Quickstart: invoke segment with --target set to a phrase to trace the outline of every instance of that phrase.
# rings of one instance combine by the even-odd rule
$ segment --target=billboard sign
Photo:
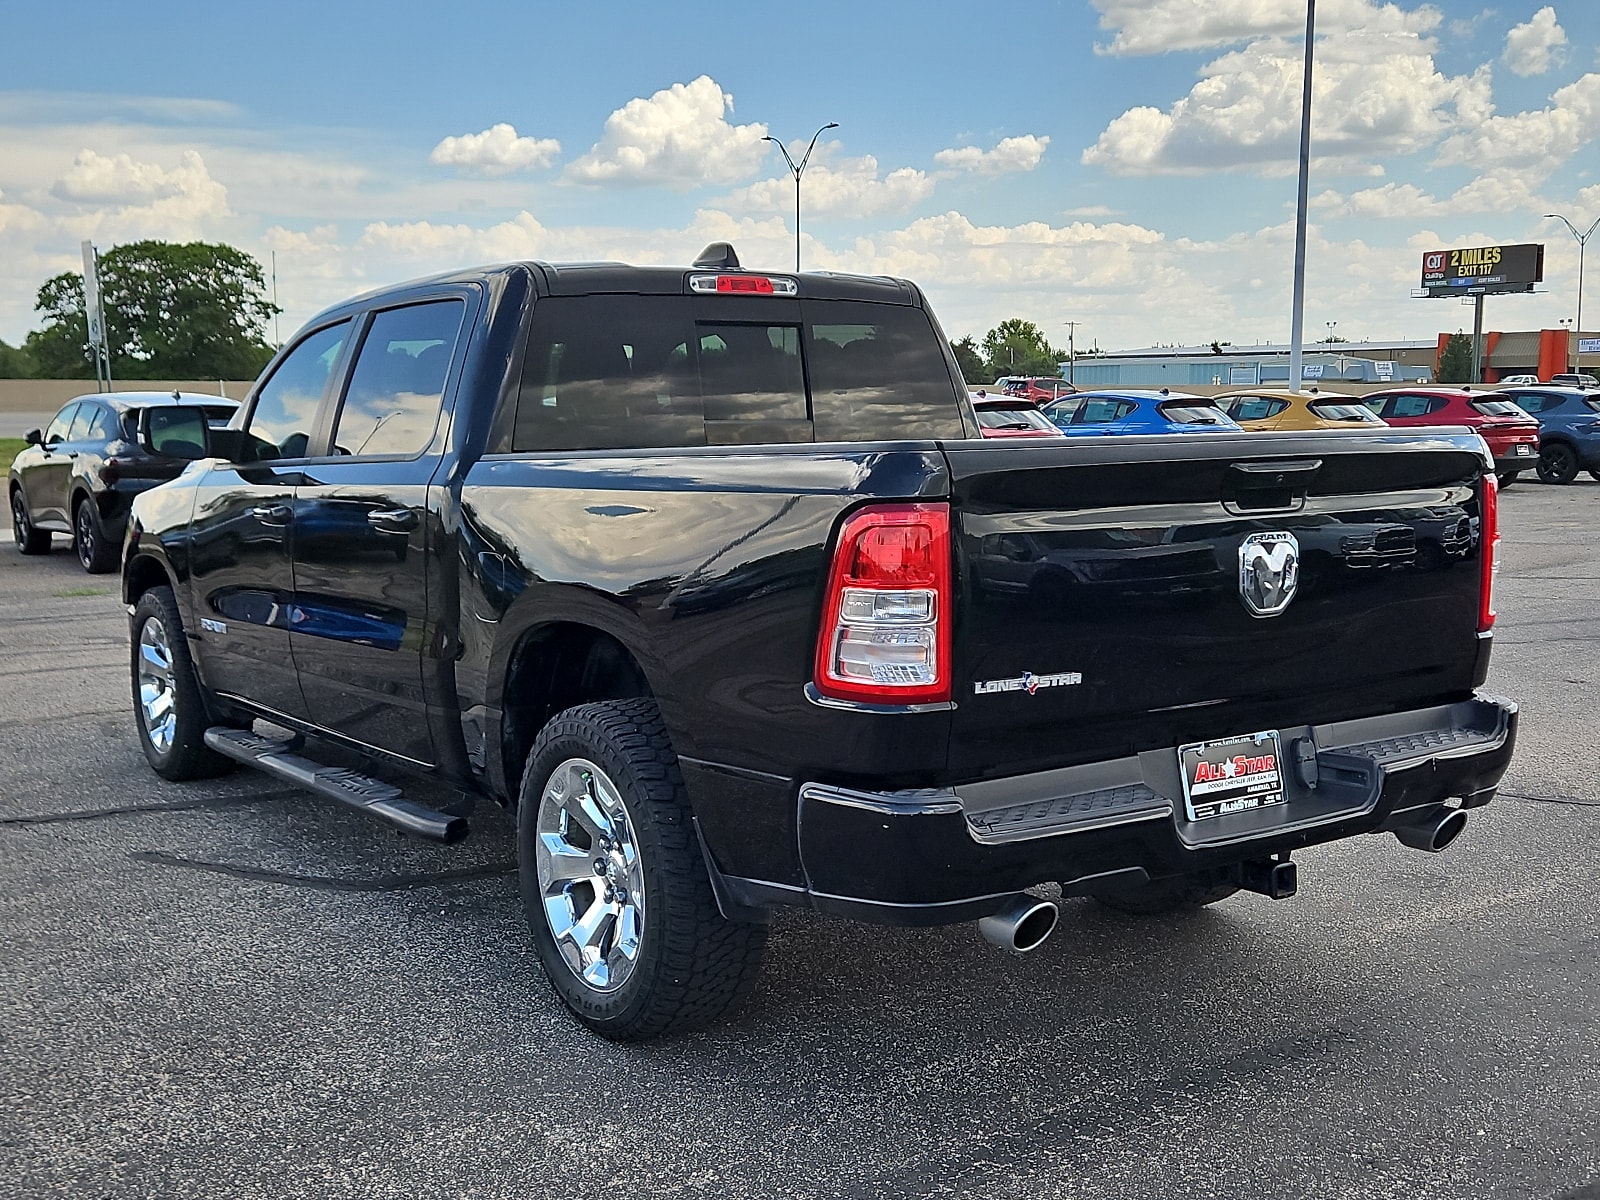
[[[1533,285],[1543,279],[1544,248],[1542,244],[1519,244],[1429,251],[1422,255],[1422,288],[1429,297],[1464,296],[1532,291]]]
[[[1580,354],[1600,354],[1600,338],[1580,338],[1578,341],[1578,348],[1577,352]]]

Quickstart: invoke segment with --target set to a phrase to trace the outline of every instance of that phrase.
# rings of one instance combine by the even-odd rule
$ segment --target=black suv
[[[135,495],[179,474],[187,462],[181,457],[151,455],[139,447],[139,425],[151,411],[193,412],[190,406],[200,406],[209,424],[225,425],[237,408],[236,403],[215,397],[174,393],[118,392],[76,397],[64,406],[43,433],[33,429],[24,436],[28,444],[16,458],[9,472],[9,498],[15,542],[23,555],[48,554],[53,531],[69,534],[85,571],[102,574],[116,569],[130,505]],[[197,435],[188,440],[198,445],[203,439]]]

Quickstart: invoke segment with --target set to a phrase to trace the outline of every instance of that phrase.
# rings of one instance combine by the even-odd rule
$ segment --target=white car
[[[1503,377],[1499,380],[1496,386],[1536,386],[1541,382],[1536,374],[1517,374]]]

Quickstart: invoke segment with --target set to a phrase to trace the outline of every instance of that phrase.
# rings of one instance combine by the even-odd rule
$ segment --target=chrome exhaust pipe
[[[1441,852],[1457,839],[1466,827],[1468,815],[1465,810],[1439,806],[1428,810],[1417,819],[1393,830],[1394,834],[1401,843],[1411,848],[1433,853]]]
[[[1025,953],[1038,947],[1053,933],[1059,920],[1060,908],[1057,902],[1023,894],[1016,896],[997,912],[979,919],[978,924],[979,931],[984,938],[996,947],[1018,953]]]

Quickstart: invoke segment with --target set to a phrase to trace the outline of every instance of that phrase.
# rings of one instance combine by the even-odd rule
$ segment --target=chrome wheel
[[[158,753],[165,754],[173,743],[177,718],[172,654],[165,627],[159,618],[150,616],[140,630],[137,662],[138,692],[143,725],[150,744]]]
[[[574,758],[563,761],[550,775],[540,797],[536,823],[535,864],[543,911],[558,950],[572,972],[588,987],[601,992],[613,991],[627,981],[638,959],[644,916],[644,879],[637,839],[618,788],[602,769],[588,759]]]

